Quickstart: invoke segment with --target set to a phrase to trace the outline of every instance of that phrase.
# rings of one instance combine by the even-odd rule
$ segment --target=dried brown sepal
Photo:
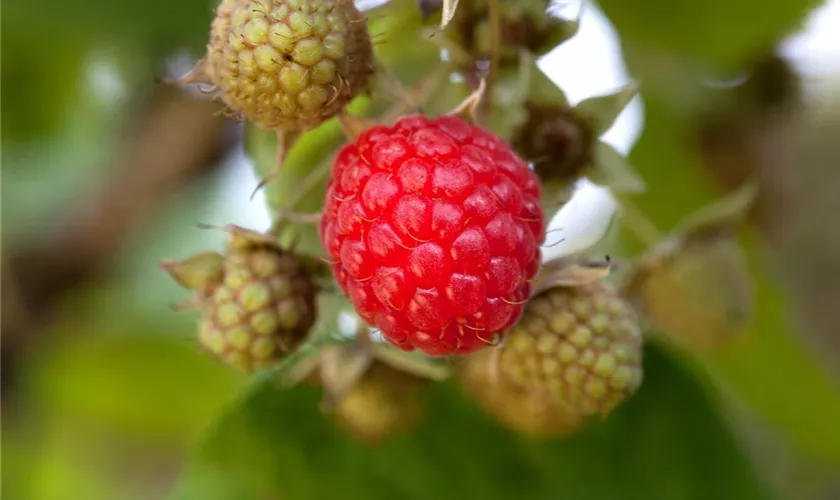
[[[579,258],[574,260],[560,259],[546,263],[541,270],[537,281],[533,289],[532,296],[536,296],[550,289],[558,287],[569,287],[582,286],[601,281],[608,277],[613,266],[612,261],[608,258],[597,260]]]
[[[480,79],[477,88],[453,110],[448,115],[459,117],[469,123],[476,124],[478,119],[477,114],[481,106],[486,94],[486,79]]]
[[[200,308],[203,300],[206,294],[202,292],[197,292],[195,295],[181,302],[176,303],[171,305],[171,310],[175,312],[180,312]]]
[[[338,119],[343,131],[349,140],[356,140],[362,133],[370,128],[379,124],[379,122],[371,118],[340,112],[338,115]]]
[[[441,15],[440,30],[442,31],[447,27],[454,17],[460,0],[442,0],[441,11]]]
[[[184,86],[194,84],[199,84],[214,85],[207,71],[207,58],[203,58],[198,60],[190,71],[180,78],[173,80],[165,80],[165,83],[177,86]]]
[[[591,123],[568,105],[542,104],[529,101],[525,103],[526,120],[514,131],[511,142],[518,154],[534,164],[534,169],[542,181],[558,181],[571,184],[578,179],[585,168],[594,161],[594,147],[597,137]]]
[[[515,63],[518,51],[526,51],[539,57],[570,38],[579,30],[579,19],[565,19],[547,12],[550,2],[546,0],[523,0],[511,1],[489,0],[472,0],[463,2],[454,16],[444,35],[470,55],[471,60],[478,60],[490,57],[497,57],[503,67]]]

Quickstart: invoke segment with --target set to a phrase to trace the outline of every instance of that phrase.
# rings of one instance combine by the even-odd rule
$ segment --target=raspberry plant
[[[424,432],[423,389],[454,377],[463,396],[508,430],[544,439],[574,437],[622,410],[648,382],[645,343],[682,339],[692,349],[721,347],[749,324],[753,292],[732,231],[750,205],[722,198],[662,235],[632,201],[648,187],[626,159],[601,138],[640,89],[635,83],[573,105],[536,65],[536,58],[574,35],[579,23],[549,16],[545,1],[503,2],[499,0],[392,2],[363,14],[348,0],[222,0],[211,28],[207,54],[179,84],[210,83],[226,108],[243,120],[275,223],[263,233],[249,232],[273,258],[251,255],[221,259],[205,253],[166,268],[188,288],[195,289],[204,308],[196,330],[199,343],[235,367],[290,386],[319,386],[322,396],[319,408],[353,439],[378,448],[394,436]],[[619,228],[635,242],[636,250],[606,242],[546,260],[543,255],[551,220],[587,182],[608,190],[619,207]],[[619,257],[592,265],[606,251]],[[376,28],[388,35],[376,48]]]
[[[3,171],[4,245],[2,337],[3,455],[9,465],[2,496],[35,500],[145,498],[215,499],[692,499],[834,498],[840,457],[840,400],[835,371],[838,232],[829,216],[837,209],[837,97],[807,79],[832,68],[825,51],[801,57],[784,40],[796,30],[818,30],[835,8],[804,17],[818,2],[604,0],[577,2],[561,0],[148,0],[137,2],[36,0],[3,5]],[[254,167],[262,199],[247,199],[254,178],[241,170]],[[630,101],[627,123],[611,126]]]
[[[226,257],[208,252],[163,267],[195,293],[202,310],[197,329],[198,343],[239,370],[292,373],[282,378],[293,385],[307,379],[323,387],[326,406],[353,432],[378,442],[399,419],[384,401],[405,397],[388,378],[458,376],[480,404],[512,428],[543,435],[572,434],[591,414],[605,416],[638,390],[643,379],[641,319],[608,281],[616,281],[609,264],[589,268],[585,261],[595,254],[578,252],[543,265],[541,249],[546,240],[547,219],[574,194],[578,181],[586,176],[621,197],[644,190],[644,183],[613,148],[599,139],[638,90],[633,83],[611,95],[596,96],[573,106],[535,65],[533,57],[575,34],[577,22],[546,18],[544,2],[530,1],[515,7],[499,1],[443,2],[434,41],[421,44],[423,51],[451,51],[449,62],[433,57],[420,59],[427,68],[405,78],[390,70],[395,54],[373,52],[366,17],[348,0],[225,0],[217,7],[206,55],[178,84],[211,83],[225,106],[254,127],[277,132],[275,163],[260,186],[296,181],[284,172],[305,173],[301,189],[290,201],[270,193],[276,223],[265,233],[235,229]],[[343,135],[332,155],[320,144],[303,159],[287,157],[296,139],[327,120],[337,120]],[[357,325],[350,338],[337,339],[337,315],[350,313]],[[626,260],[628,268],[644,278],[661,267],[649,257],[642,261]],[[365,110],[346,109],[362,88],[373,96]],[[321,247],[294,248],[302,235],[317,232]],[[642,311],[655,311],[662,298],[649,292]],[[345,371],[346,356],[326,355],[344,344],[354,352]],[[338,300],[345,308],[317,308],[316,301]],[[421,2],[420,9],[428,24],[437,11]],[[298,202],[313,195],[316,203],[303,213]],[[653,326],[671,325],[659,312],[651,318]],[[629,230],[636,230],[643,221],[626,218]],[[340,380],[323,374],[341,372]]]

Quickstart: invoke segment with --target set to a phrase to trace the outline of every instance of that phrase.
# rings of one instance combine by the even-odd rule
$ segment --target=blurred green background
[[[720,499],[779,498],[826,500],[840,498],[840,221],[840,51],[823,54],[821,74],[808,74],[808,45],[795,56],[779,57],[786,39],[807,29],[812,11],[840,22],[838,1],[821,11],[816,0],[761,1],[603,0],[597,5],[586,2],[583,28],[599,21],[618,42],[606,55],[572,37],[567,47],[582,66],[566,66],[551,54],[540,65],[554,80],[571,81],[595,58],[615,60],[641,81],[642,100],[635,103],[644,128],[629,157],[648,189],[631,200],[662,233],[748,178],[757,179],[760,195],[740,238],[756,288],[756,318],[746,336],[717,350],[699,352],[653,338],[646,355],[645,382],[639,395],[609,417],[568,440],[534,440],[503,429],[474,407],[450,382],[424,392],[427,420],[417,433],[389,440],[376,450],[360,445],[317,413],[317,393],[303,387],[287,391],[234,374],[197,349],[193,339],[195,315],[168,309],[187,294],[156,266],[159,260],[222,247],[224,233],[198,228],[197,223],[235,223],[261,230],[271,224],[264,195],[248,200],[257,178],[246,151],[264,173],[273,158],[271,137],[223,119],[205,96],[159,83],[184,71],[204,52],[213,1],[6,0],[2,8],[2,492],[5,499],[212,499],[409,498]],[[414,0],[393,0],[371,18],[379,57],[405,84],[416,83],[434,71],[440,51],[419,29],[421,20]],[[342,140],[335,122],[310,134],[292,153],[294,167],[265,191],[270,203],[289,198],[301,179]],[[618,257],[641,252],[641,242],[620,227]],[[428,107],[433,113],[448,108],[464,91],[438,93]],[[606,88],[591,76],[577,80],[579,100]],[[317,195],[300,208],[318,209]]]

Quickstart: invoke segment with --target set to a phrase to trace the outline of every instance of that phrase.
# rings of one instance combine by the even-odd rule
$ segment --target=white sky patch
[[[805,28],[802,32],[791,37],[781,46],[781,54],[788,58],[799,73],[803,76],[806,98],[813,98],[822,92],[838,85],[837,81],[840,76],[840,36],[837,31],[840,26],[840,0],[830,0],[820,8],[814,11],[805,24]]]
[[[571,39],[555,48],[539,61],[538,65],[554,83],[563,89],[572,106],[589,97],[611,93],[632,80],[621,57],[620,45],[617,33],[603,13],[588,1],[581,6],[581,19],[578,33]],[[640,135],[643,121],[643,109],[641,99],[638,95],[629,104],[602,138],[623,154],[627,154]]]
[[[116,61],[108,52],[94,51],[89,57],[86,63],[86,68],[85,76],[88,84],[87,88],[96,96],[98,100],[107,104],[113,104],[123,99],[126,93],[126,85],[115,65]]]
[[[260,189],[251,200],[251,195],[258,184],[259,180],[252,161],[245,153],[243,145],[239,144],[224,161],[219,182],[221,186],[220,192],[221,198],[220,202],[212,213],[208,215],[210,223],[234,224],[254,230],[268,230],[272,224],[270,213],[267,207],[264,189]]]
[[[606,234],[619,206],[609,189],[595,184],[584,178],[579,181],[572,197],[555,215],[549,224],[545,243],[542,249],[542,258],[544,262],[582,252],[598,243]]]
[[[350,338],[355,337],[358,329],[360,319],[357,315],[347,311],[341,311],[338,316],[338,325],[339,333],[344,336]]]

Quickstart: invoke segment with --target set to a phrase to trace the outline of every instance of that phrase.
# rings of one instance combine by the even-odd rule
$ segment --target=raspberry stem
[[[478,120],[477,111],[481,105],[486,93],[487,87],[487,83],[485,79],[481,79],[477,89],[465,99],[452,111],[449,114],[453,116],[457,116],[470,123],[475,124]]]
[[[276,130],[277,140],[277,147],[275,164],[266,176],[261,179],[249,198],[252,200],[259,190],[261,189],[272,180],[281,172],[283,164],[289,152],[300,137],[300,132],[294,131],[290,131]]]
[[[171,82],[176,86],[184,86],[192,84],[204,84],[213,85],[212,81],[209,77],[206,70],[207,65],[206,58],[198,60],[192,69],[183,76]]]
[[[643,213],[636,205],[630,202],[626,198],[621,200],[619,214],[619,216],[629,230],[637,239],[641,243],[646,246],[652,246],[663,239],[663,234]]]
[[[392,346],[381,344],[370,344],[376,359],[396,369],[424,378],[436,381],[441,381],[445,380],[451,376],[452,372],[450,368],[442,364],[433,362],[430,358],[422,357],[409,353],[398,350]]]
[[[490,61],[489,70],[487,76],[487,92],[491,93],[498,76],[499,63],[501,55],[502,37],[502,22],[500,10],[499,0],[488,0],[488,13],[490,29]],[[492,96],[483,107],[482,111],[486,111],[492,100]]]

